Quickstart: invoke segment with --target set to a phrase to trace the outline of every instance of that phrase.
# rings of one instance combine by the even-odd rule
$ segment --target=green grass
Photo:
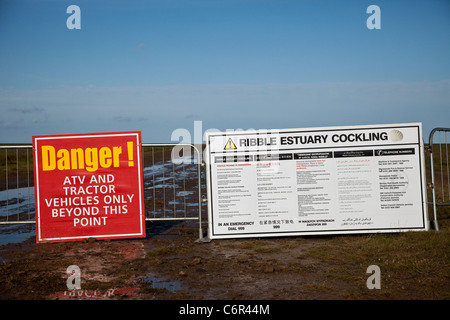
[[[410,296],[419,297],[423,299],[445,299],[450,297],[450,268],[449,253],[450,241],[448,227],[440,232],[431,231],[427,232],[408,232],[396,234],[377,234],[357,236],[345,236],[332,238],[324,244],[318,245],[308,250],[304,257],[315,258],[330,266],[326,271],[326,277],[330,279],[344,281],[350,284],[351,290],[343,291],[343,297],[350,298],[372,298],[406,299]],[[370,275],[365,272],[370,265],[376,265],[380,267],[381,275],[382,290],[368,290],[364,282]]]

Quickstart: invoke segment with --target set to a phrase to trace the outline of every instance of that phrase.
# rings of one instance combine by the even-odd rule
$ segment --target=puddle
[[[25,241],[31,238],[34,238],[36,234],[35,227],[34,223],[29,225],[0,225],[0,245],[4,245],[24,242]]]
[[[165,289],[171,292],[175,292],[184,289],[184,288],[179,281],[165,280],[164,280],[151,276],[144,279],[144,282],[146,282],[150,288],[159,289]]]
[[[21,188],[4,190],[0,191],[0,216],[4,216],[4,217],[15,214],[27,214],[34,217],[35,196],[34,195],[34,187],[23,187]]]

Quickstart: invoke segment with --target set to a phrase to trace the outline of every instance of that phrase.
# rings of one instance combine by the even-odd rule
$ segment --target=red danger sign
[[[141,138],[140,131],[132,132],[100,133],[63,135],[33,136],[36,219],[36,242],[74,241],[89,238],[103,239],[134,238],[145,237],[145,215],[143,197],[143,185],[141,157]]]

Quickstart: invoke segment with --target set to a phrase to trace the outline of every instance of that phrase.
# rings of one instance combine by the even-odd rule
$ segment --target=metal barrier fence
[[[201,153],[194,145],[186,144],[142,144],[143,179],[144,187],[144,199],[146,215],[146,221],[193,220],[198,220],[199,226],[199,239],[203,238],[202,223],[202,192],[201,169]],[[31,145],[0,145],[0,224],[35,224],[34,176],[33,169],[33,154]]]
[[[146,221],[191,220],[198,220],[199,226],[199,237],[201,240],[203,236],[202,227],[202,205],[201,152],[194,145],[188,144],[142,144],[144,184],[144,198],[146,214]]]
[[[432,192],[432,198],[433,212],[434,226],[436,231],[439,231],[439,228],[437,216],[437,206],[450,206],[450,191],[449,158],[449,153],[450,149],[448,145],[450,141],[447,134],[450,132],[450,128],[435,128],[430,132],[429,139],[430,166],[431,170],[431,178],[430,185]]]
[[[198,220],[199,226],[199,238],[203,239],[202,222],[202,205],[201,152],[194,145],[186,144],[142,144],[143,169],[144,181],[144,198],[146,214],[146,221],[189,220]],[[35,224],[33,154],[31,145],[0,145],[0,224]],[[439,230],[437,214],[437,207],[450,206],[450,175],[449,160],[450,156],[449,137],[450,128],[436,128],[431,131],[429,138],[430,166],[430,184],[432,195],[433,218],[435,230]]]

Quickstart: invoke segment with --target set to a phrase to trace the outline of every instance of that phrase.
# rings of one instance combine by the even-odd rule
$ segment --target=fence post
[[[431,182],[430,184],[432,192],[432,199],[434,226],[436,231],[440,231],[437,216],[437,205],[446,206],[450,205],[450,202],[445,202],[445,187],[443,179],[443,174],[442,170],[443,166],[442,151],[442,147],[440,139],[440,133],[445,131],[445,141],[446,161],[447,175],[447,179],[449,179],[448,173],[449,163],[448,159],[447,140],[447,132],[450,132],[450,128],[445,128],[439,127],[434,129],[430,132],[429,139],[430,164],[431,172]],[[438,203],[436,199],[436,186],[434,162],[433,154],[434,152],[433,137],[436,132],[439,132],[439,144],[440,156],[439,163],[441,172],[442,196],[442,201]],[[449,188],[449,199],[450,197],[450,187],[448,182],[446,187]]]

